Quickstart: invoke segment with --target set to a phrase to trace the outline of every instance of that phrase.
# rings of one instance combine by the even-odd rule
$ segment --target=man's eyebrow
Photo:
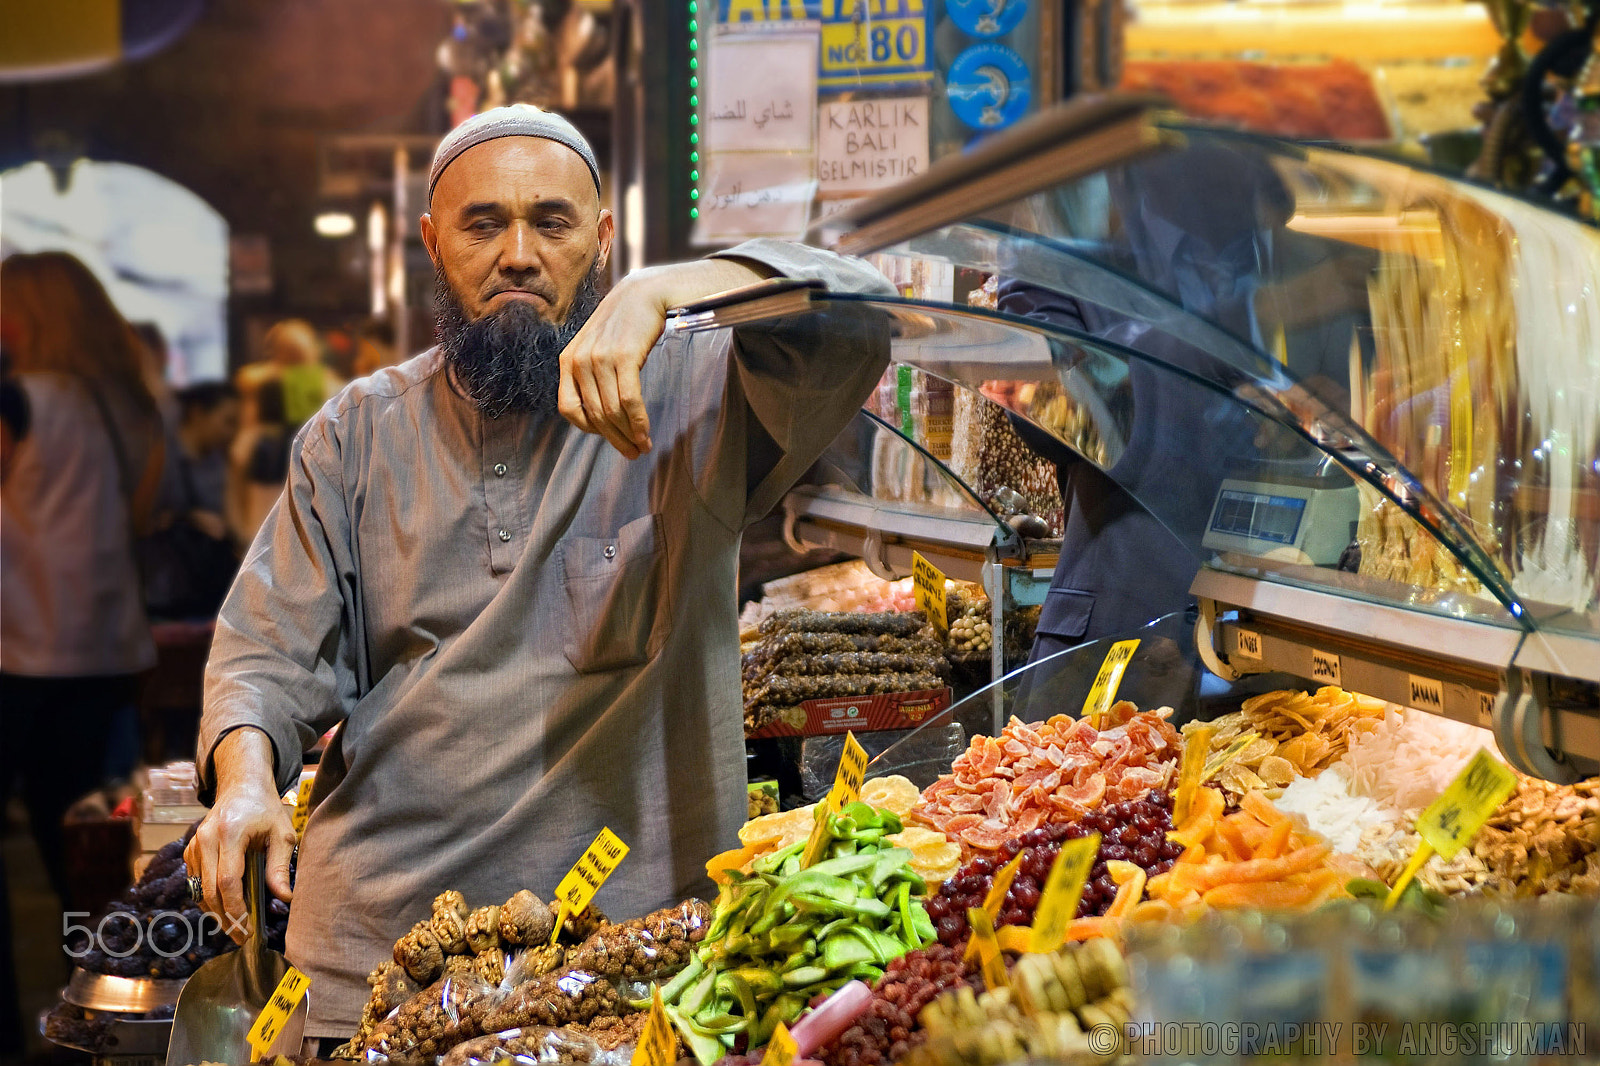
[[[531,211],[539,215],[562,214],[573,215],[578,213],[578,207],[574,201],[563,197],[549,197],[534,202],[531,206]],[[495,201],[481,201],[467,204],[462,209],[460,215],[461,219],[470,219],[482,216],[499,216],[507,211],[503,203]]]
[[[578,210],[575,203],[567,198],[557,197],[541,199],[532,206],[536,212],[544,214],[557,213],[573,214]]]

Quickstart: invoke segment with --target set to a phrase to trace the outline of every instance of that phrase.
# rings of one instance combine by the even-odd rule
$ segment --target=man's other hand
[[[214,757],[218,785],[216,801],[198,827],[183,855],[190,875],[202,878],[204,908],[218,917],[233,940],[242,944],[249,931],[243,881],[248,853],[255,850],[266,850],[266,888],[273,896],[290,901],[289,866],[297,842],[290,815],[275,786],[272,743],[259,729],[241,728],[227,734],[217,746]]]
[[[602,301],[562,354],[558,409],[565,418],[582,431],[600,434],[628,459],[635,459],[651,449],[650,425],[642,396],[641,373],[649,354],[661,334],[668,310],[715,294],[756,282],[768,276],[757,264],[732,259],[711,259],[638,270],[619,283]]]

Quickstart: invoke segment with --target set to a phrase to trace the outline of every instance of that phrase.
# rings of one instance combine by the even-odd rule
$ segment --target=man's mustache
[[[524,285],[507,285],[495,289],[489,294],[489,298],[508,292],[522,293],[539,296],[547,302],[553,304],[555,300],[554,294],[543,289]]]

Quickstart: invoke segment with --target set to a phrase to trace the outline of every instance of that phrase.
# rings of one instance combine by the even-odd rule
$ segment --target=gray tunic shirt
[[[287,955],[313,979],[307,1036],[349,1036],[368,994],[364,978],[445,888],[459,888],[473,905],[501,902],[523,886],[545,897],[604,825],[633,849],[595,901],[610,913],[630,917],[702,889],[706,859],[735,843],[746,808],[736,609],[737,552],[743,527],[766,514],[848,421],[879,379],[889,357],[886,321],[864,307],[696,336],[668,332],[651,353],[642,378],[655,449],[634,462],[554,415],[486,418],[454,389],[437,350],[348,386],[305,427],[283,496],[266,521],[222,610],[208,670],[199,748],[207,791],[214,786],[211,752],[226,731],[249,724],[272,738],[280,788],[297,780],[301,753],[332,725],[344,724],[323,760],[300,856]],[[728,253],[843,291],[894,291],[863,264],[811,249],[763,240]]]

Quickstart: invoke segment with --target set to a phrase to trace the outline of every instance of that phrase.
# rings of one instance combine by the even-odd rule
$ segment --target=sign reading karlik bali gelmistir
[[[735,31],[780,29],[807,22],[821,27],[821,47],[818,63],[818,88],[835,90],[926,86],[932,77],[931,18],[932,0],[717,0],[718,25]]]
[[[927,96],[887,99],[868,99],[821,104],[818,117],[817,160],[818,193],[825,196],[851,196],[890,187],[927,171],[929,153],[929,106]]]

